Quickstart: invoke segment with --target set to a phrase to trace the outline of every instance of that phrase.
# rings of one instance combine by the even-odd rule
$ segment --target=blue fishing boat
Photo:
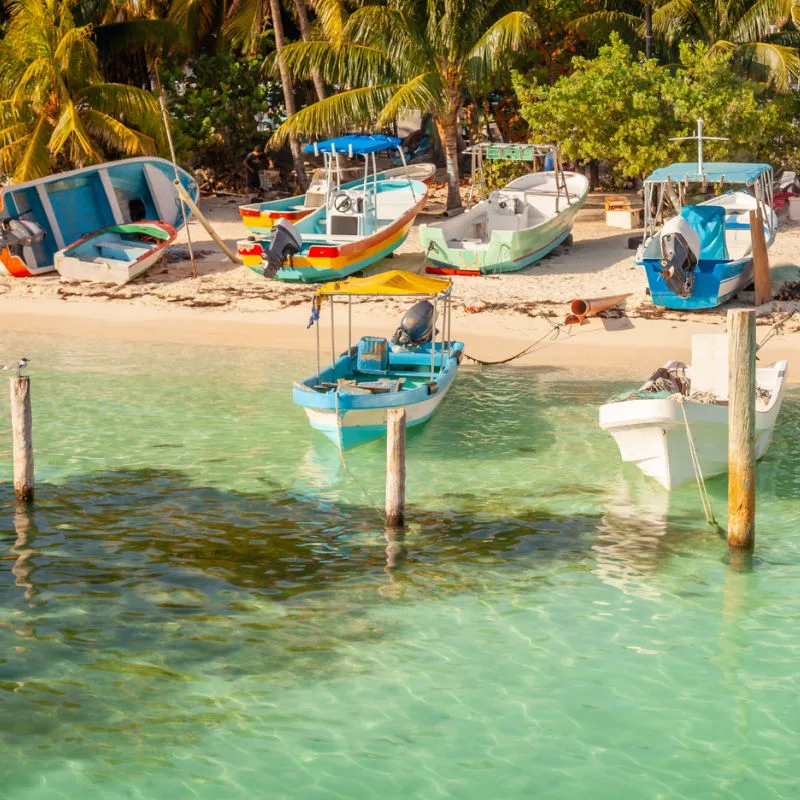
[[[294,224],[286,219],[277,220],[271,230],[271,239],[254,238],[238,242],[238,251],[244,264],[260,274],[291,282],[319,282],[340,279],[353,274],[392,253],[406,238],[415,218],[426,202],[428,186],[410,176],[379,178],[375,155],[379,152],[400,148],[400,139],[382,135],[353,135],[307,145],[303,151],[324,156],[326,174],[325,203]],[[342,156],[364,158],[363,178],[354,185],[340,183]]]
[[[26,182],[4,186],[1,193],[0,274],[22,277],[53,271],[56,253],[92,233],[111,226],[158,219],[179,230],[185,222],[175,184],[175,168],[171,162],[157,157],[140,157],[95,165]],[[190,174],[178,168],[179,180],[189,196],[196,202],[200,190]]]
[[[451,281],[393,270],[368,278],[354,278],[324,285],[315,296],[311,322],[318,320],[322,302],[327,299],[331,308],[331,339],[332,363],[321,369],[319,326],[317,336],[317,370],[315,374],[294,385],[293,402],[304,409],[312,427],[322,432],[343,450],[385,436],[387,409],[401,407],[405,409],[408,427],[423,424],[438,408],[456,377],[463,353],[463,343],[450,340],[451,311],[450,304]],[[382,336],[363,336],[354,346],[351,341],[351,301],[354,296],[409,297],[423,298],[406,313],[391,340]],[[348,297],[348,348],[337,357],[333,332],[334,301],[336,297]]]
[[[767,248],[774,242],[778,221],[773,209],[773,171],[769,165],[761,163],[702,162],[702,119],[698,124],[698,135],[690,139],[698,141],[698,162],[675,163],[656,170],[645,180],[645,238],[637,253],[637,263],[645,269],[654,305],[677,309],[697,309],[719,306],[753,281],[753,264],[750,213],[755,212],[761,218]],[[678,214],[657,227],[668,203]]]

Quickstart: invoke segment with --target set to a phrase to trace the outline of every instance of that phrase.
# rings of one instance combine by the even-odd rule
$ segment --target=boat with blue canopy
[[[315,296],[310,325],[318,321],[323,301],[330,305],[331,363],[323,368],[320,362],[320,329],[317,323],[317,371],[294,386],[292,401],[304,409],[310,423],[341,448],[346,449],[385,436],[388,408],[405,408],[409,428],[424,423],[438,408],[456,377],[463,353],[463,343],[451,339],[451,280],[393,270],[366,278],[356,278],[324,284]],[[407,311],[391,340],[384,336],[362,336],[356,344],[352,344],[352,299],[357,296],[422,298]],[[347,350],[336,356],[334,304],[336,298],[347,298]]]
[[[380,177],[375,154],[389,150],[401,151],[399,138],[382,135],[350,135],[308,145],[303,148],[304,152],[324,157],[326,178],[324,203],[294,224],[285,218],[276,220],[269,237],[252,237],[237,244],[244,264],[264,276],[292,282],[321,282],[347,277],[389,255],[401,245],[427,198],[427,185],[408,174],[400,177]],[[341,183],[343,157],[363,157],[363,178],[349,183]]]
[[[765,163],[703,162],[702,143],[704,139],[700,119],[697,137],[689,137],[699,142],[697,162],[677,163],[656,170],[644,181],[645,237],[637,255],[637,263],[645,269],[654,305],[678,309],[697,309],[719,306],[753,281],[753,263],[751,229],[751,211],[762,223],[767,248],[774,242],[778,221],[773,208],[773,169]],[[662,223],[668,204],[676,214]]]

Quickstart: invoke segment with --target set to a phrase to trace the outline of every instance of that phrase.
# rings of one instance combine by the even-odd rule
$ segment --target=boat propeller
[[[288,220],[281,218],[273,226],[270,246],[264,256],[267,263],[264,269],[264,277],[273,278],[277,272],[282,266],[284,261],[299,252],[303,244],[303,240],[296,228]]]

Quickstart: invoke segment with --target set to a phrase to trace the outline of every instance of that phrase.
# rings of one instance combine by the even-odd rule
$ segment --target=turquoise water
[[[312,370],[312,355],[5,337],[3,352],[32,358],[37,485],[34,510],[15,509],[11,491],[7,402],[0,399],[0,796],[14,798],[269,798],[795,797],[800,729],[800,553],[795,496],[800,488],[800,393],[789,394],[770,454],[759,467],[758,543],[751,571],[729,565],[725,543],[706,526],[694,486],[668,495],[619,463],[616,447],[596,426],[596,407],[625,383],[578,380],[568,372],[538,369],[464,370],[437,416],[408,438],[408,527],[404,538],[385,532],[380,518],[385,458],[381,442],[349,452],[345,471],[333,446],[309,428],[290,400],[290,382]],[[715,512],[725,520],[725,478],[708,483]]]

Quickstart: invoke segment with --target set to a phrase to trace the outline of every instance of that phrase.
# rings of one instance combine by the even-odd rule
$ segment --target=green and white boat
[[[471,148],[473,183],[467,209],[463,214],[437,223],[419,226],[421,245],[431,265],[426,271],[434,274],[477,275],[517,271],[541,259],[570,236],[573,222],[587,195],[589,182],[582,174],[563,171],[558,148],[549,145],[484,143]],[[533,172],[513,180],[502,189],[486,196],[483,165],[484,159],[541,162],[546,171]],[[477,188],[483,198],[474,205],[470,205]]]

